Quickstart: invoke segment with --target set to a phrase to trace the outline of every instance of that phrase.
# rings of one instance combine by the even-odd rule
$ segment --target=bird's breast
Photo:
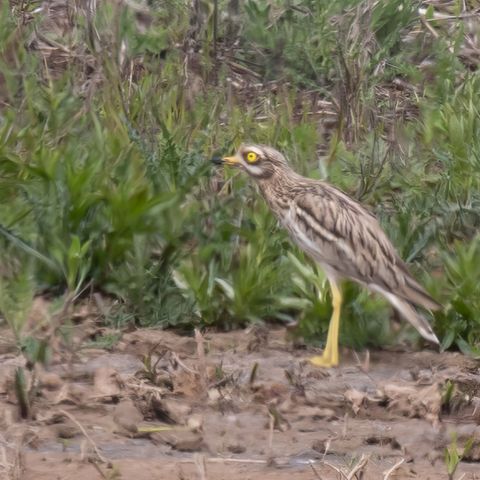
[[[293,207],[284,212],[284,214],[279,218],[282,225],[288,232],[293,241],[304,251],[311,257],[318,262],[323,263],[324,261],[321,245],[310,236],[304,229],[294,214],[294,209]]]

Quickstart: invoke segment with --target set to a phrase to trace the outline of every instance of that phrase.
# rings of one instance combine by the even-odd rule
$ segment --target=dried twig
[[[328,462],[324,461],[321,461],[321,463],[336,471],[341,477],[348,480],[348,478],[343,471],[332,464]]]
[[[273,439],[273,435],[275,422],[275,418],[273,414],[269,412],[269,433],[268,437],[267,454],[267,461],[269,464],[272,462],[273,456],[272,451]]]
[[[364,372],[366,373],[369,371],[370,365],[370,352],[368,349],[366,350],[365,359],[363,365]]]
[[[220,388],[230,383],[234,383],[237,379],[238,381],[237,374],[236,376],[234,372],[230,374],[225,376],[219,380],[211,384],[210,383],[208,389]]]
[[[193,455],[193,460],[196,467],[198,471],[200,480],[207,480],[206,465],[206,460],[204,455],[197,453]]]
[[[440,20],[456,20],[480,17],[480,13],[473,12],[471,13],[466,13],[458,15],[451,15],[443,14],[439,12],[433,12],[433,18],[424,18],[428,22],[434,22]],[[427,8],[419,8],[418,11],[419,14],[422,18],[426,16],[427,12]]]
[[[363,454],[359,461],[348,474],[346,478],[348,479],[346,480],[352,480],[355,475],[365,467],[368,462],[370,458],[370,455],[367,455]]]
[[[310,461],[309,464],[315,476],[318,480],[322,480],[319,474],[315,468],[312,461]]]
[[[388,479],[393,472],[397,469],[405,462],[405,458],[403,458],[395,464],[389,469],[383,472],[384,478],[383,476],[383,480],[388,480]]]
[[[108,463],[108,461],[100,452],[96,444],[90,436],[86,431],[84,427],[79,423],[73,415],[66,411],[60,408],[59,413],[60,413],[68,418],[77,426],[88,441],[91,445],[95,453],[100,461],[104,463]]]
[[[92,466],[93,466],[103,479],[107,480],[108,477],[105,474],[96,462],[90,462]]]
[[[438,39],[440,35],[439,34],[427,21],[424,17],[421,16],[419,17],[421,22],[433,36],[434,38]]]
[[[22,450],[24,439],[24,437],[19,438],[14,442],[9,442],[0,433],[0,478],[6,478],[10,480],[21,480],[24,469]]]
[[[204,459],[209,463],[240,463],[266,465],[268,461],[264,460],[243,458],[227,458],[213,457]],[[180,460],[180,463],[191,463],[194,461],[191,457],[187,459]]]
[[[322,457],[322,461],[326,459],[325,458],[330,448],[331,443],[331,439],[327,439],[327,441],[325,443],[325,447],[324,452]]]
[[[373,377],[369,374],[370,362],[370,355],[369,350],[367,350],[365,358],[366,359],[362,362],[357,352],[353,351],[355,357],[357,362],[357,368],[363,373],[375,384],[377,383]]]
[[[250,387],[252,387],[255,381],[258,370],[258,366],[259,366],[258,362],[255,362],[251,370],[250,376],[249,379],[249,383]]]
[[[172,357],[175,362],[186,371],[190,373],[195,375],[199,375],[199,373],[198,371],[193,369],[188,366],[181,360],[180,359],[177,353],[173,352],[172,353]]]
[[[195,329],[195,340],[197,345],[198,365],[198,370],[200,377],[201,384],[203,393],[206,393],[207,389],[207,369],[204,344],[204,339],[199,329]]]
[[[348,431],[348,422],[349,416],[347,411],[344,416],[344,420],[342,428],[342,434],[341,438],[344,439],[347,437]]]

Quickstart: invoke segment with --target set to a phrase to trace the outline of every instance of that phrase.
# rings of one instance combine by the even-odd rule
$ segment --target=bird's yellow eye
[[[247,153],[246,158],[246,159],[248,163],[253,163],[257,161],[258,157],[258,155],[254,152],[251,151]]]

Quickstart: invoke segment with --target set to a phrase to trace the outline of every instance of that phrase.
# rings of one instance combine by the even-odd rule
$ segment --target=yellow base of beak
[[[237,165],[240,163],[236,156],[230,156],[228,157],[224,157],[222,160],[224,164],[230,165],[232,166]]]

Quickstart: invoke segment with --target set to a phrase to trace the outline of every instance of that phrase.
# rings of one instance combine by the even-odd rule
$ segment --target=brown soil
[[[456,435],[459,454],[468,439],[474,438],[474,445],[459,465],[453,478],[467,480],[480,479],[480,430],[479,424],[480,378],[478,364],[458,354],[431,352],[376,352],[357,360],[353,352],[343,352],[341,368],[323,370],[312,367],[304,360],[314,352],[291,347],[282,330],[251,329],[247,331],[207,334],[198,338],[182,337],[166,331],[142,330],[124,335],[113,351],[83,349],[67,364],[58,356],[47,372],[36,372],[38,388],[30,420],[20,420],[12,381],[15,369],[25,363],[14,351],[0,354],[0,478],[33,480],[60,479],[91,480],[95,479],[252,480],[385,479],[448,479],[444,449],[454,450],[452,438]]]

